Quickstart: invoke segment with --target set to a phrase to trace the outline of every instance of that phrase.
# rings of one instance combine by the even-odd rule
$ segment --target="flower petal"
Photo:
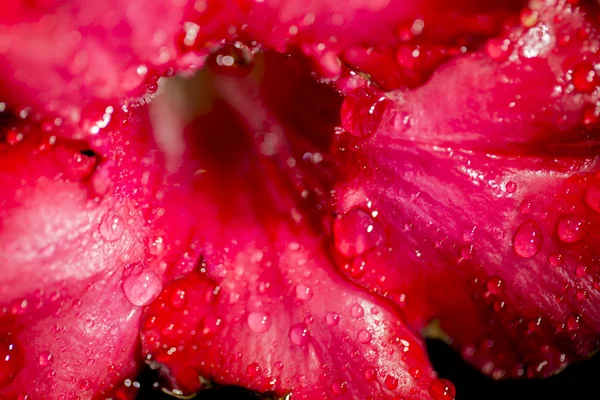
[[[195,219],[202,242],[202,257],[196,271],[184,278],[172,282],[146,311],[142,333],[144,351],[152,367],[160,369],[177,393],[187,394],[199,390],[210,381],[220,384],[241,386],[260,392],[274,392],[278,397],[292,393],[294,397],[388,398],[442,399],[438,389],[447,383],[436,380],[421,340],[407,329],[396,309],[384,300],[353,285],[336,272],[326,245],[327,237],[320,232],[319,212],[315,212],[322,191],[327,197],[327,162],[320,159],[331,139],[339,105],[339,96],[331,89],[314,81],[305,64],[293,58],[267,53],[254,58],[254,71],[240,78],[207,71],[197,78],[207,97],[196,102],[212,104],[209,112],[201,112],[187,128],[187,153],[179,172],[203,170],[193,178]],[[181,86],[193,90],[199,82],[192,81]]]
[[[338,214],[332,221],[340,266],[349,277],[395,300],[403,309],[413,327],[422,328],[436,318],[441,329],[467,359],[494,377],[545,376],[595,351],[599,344],[598,281],[598,260],[599,252],[597,192],[598,180],[597,135],[598,125],[585,111],[598,101],[599,87],[591,71],[593,90],[584,92],[574,76],[576,67],[563,69],[565,64],[595,63],[596,57],[589,49],[598,43],[598,33],[580,10],[543,5],[535,11],[539,18],[537,25],[516,28],[507,36],[514,40],[514,55],[499,63],[486,50],[454,60],[436,72],[429,82],[414,91],[382,93],[371,87],[349,93],[341,110],[346,134],[340,135],[337,154],[342,175],[336,187]],[[356,126],[352,115],[375,109]],[[557,38],[574,34],[572,42],[561,47]],[[575,37],[577,29],[586,31],[585,39]],[[544,31],[553,37],[547,43]]]
[[[156,201],[162,169],[160,161],[153,156],[152,143],[143,139],[143,133],[149,122],[139,117],[139,112],[114,117],[128,119],[92,148],[87,144],[60,138],[47,125],[45,129],[34,121],[18,121],[3,115],[0,149],[0,179],[4,183],[0,198],[0,262],[3,266],[0,282],[0,398],[24,396],[58,399],[67,396],[93,397],[107,394],[127,378],[134,378],[139,364],[139,324],[143,306],[155,299],[161,291],[163,279],[169,275],[163,264],[171,257],[169,244],[162,240],[170,233],[160,218],[169,218],[178,227],[175,212],[165,213],[160,217],[144,211],[150,205],[155,212],[169,200],[167,195]]]

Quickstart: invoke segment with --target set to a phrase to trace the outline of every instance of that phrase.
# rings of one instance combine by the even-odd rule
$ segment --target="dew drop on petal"
[[[367,368],[365,371],[365,379],[368,381],[372,381],[376,379],[377,377],[377,371],[373,368]]]
[[[358,209],[351,209],[347,214],[337,216],[334,221],[333,228],[334,242],[335,248],[342,256],[349,257],[355,257],[365,253],[383,242],[383,238],[380,225],[366,211]]]
[[[52,364],[54,360],[54,359],[53,355],[49,352],[48,351],[44,351],[40,353],[38,357],[38,361],[40,366],[47,366]]]
[[[290,340],[296,345],[303,346],[309,343],[310,339],[310,334],[307,327],[305,323],[299,323],[292,326],[289,333]]]
[[[248,314],[247,323],[251,330],[257,333],[263,333],[267,332],[270,328],[272,323],[270,316],[266,313],[259,311],[255,311]]]
[[[372,335],[368,330],[364,329],[358,333],[358,339],[360,343],[365,344],[370,343],[372,339]]]
[[[504,283],[501,278],[497,276],[492,276],[494,277],[489,278],[486,284],[487,290],[490,293],[494,295],[498,295],[502,293],[504,290]]]
[[[173,308],[177,309],[181,309],[184,308],[187,302],[187,295],[185,290],[180,288],[179,288],[172,291],[170,297],[170,304]]]
[[[507,193],[511,194],[515,192],[517,188],[517,184],[515,182],[511,181],[510,181],[506,183],[505,188]]]
[[[296,287],[296,296],[298,299],[306,301],[311,299],[313,297],[313,293],[312,289],[308,286],[304,284],[298,284]]]
[[[364,311],[363,307],[358,304],[353,304],[350,311],[353,318],[359,318],[363,317],[364,313]]]
[[[465,260],[470,260],[474,257],[475,249],[473,245],[469,245],[467,246],[463,246],[460,250],[460,257]]]
[[[585,200],[586,204],[596,212],[600,212],[600,187],[599,187],[595,185],[592,185],[587,188],[585,195]]]
[[[578,330],[580,327],[580,319],[581,319],[579,315],[572,314],[567,317],[567,318],[565,322],[566,327],[569,332],[573,332]]]
[[[584,219],[579,217],[567,216],[559,218],[557,226],[556,231],[560,239],[564,242],[568,243],[572,243],[577,242],[583,240],[587,236],[588,230],[588,222]]]
[[[510,49],[508,40],[503,40],[499,38],[495,38],[489,40],[486,44],[486,52],[494,61],[501,62],[505,61],[509,57],[510,53]]]
[[[557,252],[554,252],[550,254],[548,259],[551,266],[555,266],[554,267],[562,265],[563,261],[563,256],[562,254]]]
[[[574,87],[578,92],[585,93],[590,93],[594,91],[598,85],[599,80],[593,64],[590,62],[581,62],[573,67],[572,76],[572,82]]]
[[[207,315],[203,320],[203,326],[202,333],[205,335],[213,334],[220,330],[221,329],[223,324],[223,320],[217,316],[212,314],[211,315]]]
[[[262,370],[260,366],[255,362],[250,364],[249,364],[246,369],[246,376],[250,377],[251,378],[255,378],[261,375]]]
[[[325,321],[328,326],[335,326],[339,324],[341,318],[340,317],[336,312],[328,312],[325,316]]]
[[[391,375],[387,375],[384,381],[384,383],[387,389],[392,390],[396,389],[398,386],[398,382],[397,378]]]
[[[99,231],[101,235],[105,240],[110,241],[115,241],[120,239],[123,235],[125,229],[124,224],[122,220],[119,216],[114,213],[108,213],[104,218],[101,223],[99,227]]]
[[[339,380],[335,380],[331,385],[331,392],[336,395],[340,395],[346,393],[348,384],[344,381]]]
[[[587,291],[583,289],[579,289],[578,291],[577,289],[576,296],[578,301],[583,301],[587,300],[588,296],[588,292]]]
[[[541,231],[537,223],[531,220],[529,220],[522,223],[517,230],[513,239],[513,247],[516,253],[523,258],[530,258],[536,255],[542,249],[543,241]]]
[[[449,381],[445,379],[435,379],[431,384],[429,392],[433,400],[454,400],[456,395],[456,390],[453,384]]]
[[[149,304],[158,297],[162,289],[162,283],[159,277],[154,272],[147,268],[141,263],[137,263],[130,265],[124,270],[123,275],[122,290],[129,302],[136,306],[144,306]]]
[[[166,248],[164,241],[164,238],[161,236],[151,236],[148,240],[148,252],[153,255],[158,256],[162,255],[164,252]]]
[[[360,88],[348,94],[345,98],[341,107],[341,120],[343,128],[352,135],[359,138],[365,138],[375,133],[381,124],[383,116],[386,110],[388,102],[387,98],[372,88]]]
[[[576,276],[579,277],[583,277],[587,275],[587,267],[584,265],[578,265],[576,268]]]

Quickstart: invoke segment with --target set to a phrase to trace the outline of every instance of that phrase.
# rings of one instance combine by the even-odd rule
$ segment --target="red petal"
[[[391,304],[352,285],[335,271],[323,236],[308,208],[317,207],[327,172],[326,161],[319,158],[331,138],[339,97],[328,88],[313,81],[304,65],[293,59],[268,53],[255,59],[256,70],[266,72],[260,85],[256,82],[261,77],[251,73],[244,78],[212,75],[208,70],[200,80],[207,93],[217,92],[216,97],[194,98],[201,104],[213,104],[211,113],[201,117],[188,128],[188,155],[181,171],[201,168],[205,172],[196,175],[194,201],[198,230],[203,238],[202,262],[194,273],[169,285],[146,311],[142,335],[145,352],[150,355],[151,365],[160,369],[183,394],[193,392],[202,387],[201,376],[221,384],[240,385],[260,392],[273,391],[279,396],[290,393],[299,398],[338,396],[342,398],[431,398],[439,389],[421,341],[406,328],[400,316]],[[194,87],[194,81],[182,87]]]
[[[339,215],[334,220],[334,229],[360,212],[371,218],[371,222],[359,221],[361,229],[350,227],[335,233],[341,269],[350,277],[398,302],[414,327],[422,327],[435,318],[463,355],[494,377],[550,375],[570,362],[588,356],[599,345],[598,280],[599,237],[596,187],[599,183],[596,139],[597,125],[591,127],[582,116],[588,105],[597,102],[600,91],[579,90],[563,65],[597,59],[589,49],[598,44],[598,34],[579,11],[558,13],[553,7],[539,9],[539,23],[529,28],[516,27],[508,36],[515,39],[515,57],[499,64],[483,52],[452,61],[437,72],[427,84],[413,91],[388,93],[383,101],[387,107],[376,122],[367,121],[372,137],[358,140],[356,133],[340,135],[338,156],[343,177],[335,187]],[[357,245],[367,240],[374,245],[348,259],[347,232],[354,232]],[[574,34],[580,29],[586,30],[586,39],[574,38],[567,47],[556,44],[560,35]],[[359,102],[343,119],[373,105]],[[548,41],[537,34],[550,35]]]
[[[18,0],[6,6],[0,19],[0,46],[3,100],[9,100],[14,104],[40,107],[69,119],[77,119],[77,112],[90,101],[123,99],[156,91],[156,77],[169,73],[169,67],[178,70],[196,69],[203,64],[203,56],[221,40],[239,37],[249,43],[254,40],[275,49],[298,48],[315,59],[324,76],[336,76],[340,71],[339,53],[353,45],[372,44],[395,45],[401,40],[397,32],[417,19],[427,24],[425,36],[435,38],[488,34],[498,24],[495,18],[523,1],[511,0],[498,7],[492,3],[483,6],[472,0],[427,0],[421,1],[359,0],[349,5],[335,0],[297,1],[272,0],[257,2],[246,0],[223,0],[173,2],[164,0],[116,0],[97,2],[82,0],[71,0],[59,3]],[[447,24],[448,14],[456,23]]]
[[[2,399],[23,396],[57,399],[76,396],[87,397],[106,395],[115,385],[135,376],[138,365],[140,307],[154,300],[161,291],[163,277],[169,274],[164,265],[172,248],[162,241],[170,232],[162,227],[165,216],[177,227],[175,213],[163,213],[162,218],[144,210],[151,206],[156,211],[164,207],[169,197],[156,201],[161,189],[158,184],[162,171],[161,163],[153,154],[151,145],[130,132],[144,129],[148,122],[133,114],[118,114],[116,118],[129,118],[105,138],[114,150],[106,151],[106,144],[96,140],[94,151],[82,143],[57,138],[56,132],[42,127],[33,121],[4,121],[14,129],[0,133],[8,140],[0,145],[0,179],[3,183],[0,199],[0,262],[3,266],[0,287],[0,392]]]

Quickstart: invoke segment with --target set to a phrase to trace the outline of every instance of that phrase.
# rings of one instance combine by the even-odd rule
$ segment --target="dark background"
[[[585,362],[570,366],[556,376],[546,379],[494,381],[484,376],[464,362],[454,351],[441,341],[433,340],[428,340],[427,344],[433,366],[442,378],[447,378],[455,384],[457,391],[456,400],[531,400],[535,399],[550,400],[571,400],[600,399],[600,354]],[[193,399],[198,400],[233,399],[242,400],[255,400],[262,399],[259,395],[234,387],[226,387],[204,391]],[[145,371],[140,378],[141,390],[137,400],[174,400],[174,398],[152,388],[152,384],[156,381],[157,377],[152,371]]]

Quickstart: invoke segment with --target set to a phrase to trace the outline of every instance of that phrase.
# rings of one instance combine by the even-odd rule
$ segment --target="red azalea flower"
[[[20,1],[8,6],[0,19],[1,86],[0,120],[0,262],[0,397],[9,399],[134,398],[138,384],[133,381],[144,362],[160,373],[166,389],[177,395],[192,394],[213,385],[236,385],[276,397],[325,398],[454,399],[456,389],[432,370],[420,334],[440,334],[473,365],[494,378],[549,376],[596,351],[599,341],[600,173],[597,142],[600,117],[600,41],[598,4],[571,0],[519,2],[483,5],[471,0],[357,1],[104,1],[71,0],[63,3]]]

